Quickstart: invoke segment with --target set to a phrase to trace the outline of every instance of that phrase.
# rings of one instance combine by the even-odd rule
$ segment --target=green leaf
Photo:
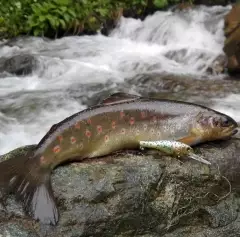
[[[76,13],[71,9],[68,9],[68,13],[74,17],[76,17]]]
[[[47,19],[46,18],[44,15],[40,15],[39,17],[39,21],[42,22],[43,22]]]
[[[55,29],[56,27],[56,23],[54,22],[56,22],[54,17],[50,16],[52,15],[47,15],[47,18],[52,28]]]
[[[61,6],[60,8],[62,12],[63,13],[67,11],[67,7],[65,6]]]
[[[31,7],[34,12],[39,12],[42,7],[42,5],[38,3],[34,3],[36,4],[32,4]]]
[[[35,28],[33,32],[34,36],[40,36],[42,34],[42,30],[41,30],[37,28]]]
[[[63,19],[59,19],[61,25],[64,30],[65,28],[66,30],[67,26],[64,20]]]
[[[69,16],[66,12],[62,17],[64,18],[65,22],[70,22],[71,18],[70,15]]]
[[[98,12],[99,12],[101,16],[106,16],[108,14],[108,10],[104,8],[100,8],[99,10],[98,8]]]
[[[60,15],[62,15],[62,11],[59,9],[55,9],[50,12],[52,13],[56,13]]]
[[[70,1],[68,0],[54,0],[54,1],[56,4],[61,6],[62,5],[69,5]]]
[[[17,8],[21,9],[21,5],[22,7],[21,2],[16,2],[15,4]]]
[[[153,2],[156,7],[161,8],[165,7],[168,3],[168,1],[166,0],[154,0],[154,2]]]

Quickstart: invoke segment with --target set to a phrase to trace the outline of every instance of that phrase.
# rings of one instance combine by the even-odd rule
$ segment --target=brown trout
[[[55,167],[64,162],[74,160],[82,161],[83,159],[103,156],[119,150],[128,149],[138,149],[140,141],[148,141],[171,140],[182,142],[190,146],[209,141],[228,138],[236,133],[238,125],[233,119],[226,115],[205,107],[199,105],[183,102],[167,100],[159,100],[122,93],[117,93],[112,95],[99,104],[75,114],[54,125],[41,140],[34,151],[23,157],[13,158],[0,163],[0,185],[4,190],[11,191],[23,202],[24,210],[33,218],[43,223],[55,225],[58,222],[59,216],[54,198],[50,180],[51,172]]]

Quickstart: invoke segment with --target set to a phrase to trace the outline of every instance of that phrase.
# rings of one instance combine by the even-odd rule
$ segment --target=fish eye
[[[221,122],[221,125],[224,127],[226,127],[230,125],[231,124],[229,120],[230,119],[224,118],[223,118]]]

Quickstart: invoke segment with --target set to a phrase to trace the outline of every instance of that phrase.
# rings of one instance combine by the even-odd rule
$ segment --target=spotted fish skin
[[[192,104],[178,103],[174,101],[162,101],[143,99],[134,100],[122,103],[113,103],[95,106],[80,112],[68,118],[55,126],[42,140],[39,144],[33,157],[37,157],[41,156],[43,160],[53,168],[59,164],[69,159],[83,160],[84,158],[88,158],[106,155],[112,152],[123,149],[129,149],[139,148],[139,140],[148,140],[152,141],[159,140],[177,140],[189,135],[191,127],[195,124],[197,114],[201,111],[206,113],[206,109]]]
[[[174,140],[179,141],[188,145],[193,145],[210,140],[214,140],[233,135],[237,124],[232,118],[218,112],[202,106],[184,102],[164,100],[158,100],[121,93],[117,93],[112,95],[99,104],[75,114],[54,125],[41,140],[35,150],[24,156],[7,160],[0,163],[0,187],[13,192],[23,203],[24,210],[33,218],[45,224],[50,224],[54,225],[58,222],[59,216],[50,181],[51,171],[58,165],[64,162],[72,160],[83,160],[87,158],[97,157],[106,155],[118,150],[139,148],[139,141]]]
[[[176,119],[178,115],[160,113],[153,108],[151,109],[147,109],[149,106],[147,102],[135,106],[133,102],[131,107],[131,104],[115,105],[95,108],[91,110],[84,111],[74,117],[70,121],[66,121],[41,141],[36,150],[34,157],[41,156],[50,164],[54,167],[68,159],[73,159],[83,160],[81,159],[106,155],[112,152],[123,149],[132,148],[138,148],[139,141],[143,139],[151,140],[162,139],[170,136],[174,139],[180,138],[188,133],[188,127],[178,137],[176,133],[171,135],[166,122],[169,118]],[[179,130],[183,129],[183,125],[177,129],[179,129]],[[144,112],[144,116],[143,118],[142,112]],[[165,126],[163,130],[161,127]]]

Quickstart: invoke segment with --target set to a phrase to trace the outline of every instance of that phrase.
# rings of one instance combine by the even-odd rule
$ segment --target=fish
[[[175,156],[179,158],[185,156],[187,156],[198,161],[208,165],[211,165],[211,163],[199,155],[196,155],[194,152],[193,148],[190,146],[181,142],[168,140],[161,140],[159,141],[140,141],[139,143],[140,145],[140,149],[150,148],[152,149],[156,149],[161,151],[168,155]]]
[[[68,117],[58,123],[54,124],[38,143],[35,149],[24,156],[16,157],[0,162],[0,184],[1,190],[6,190],[6,194],[12,192],[17,199],[21,201],[25,213],[35,220],[41,223],[51,225],[57,225],[59,218],[59,214],[52,188],[51,179],[51,172],[58,166],[66,162],[78,161],[80,162],[86,159],[106,156],[114,152],[127,149],[139,149],[139,141],[173,140],[178,141],[191,146],[209,141],[227,139],[237,132],[238,126],[235,120],[224,114],[200,105],[180,101],[170,100],[162,100],[119,92],[109,96],[99,103],[83,110]]]

